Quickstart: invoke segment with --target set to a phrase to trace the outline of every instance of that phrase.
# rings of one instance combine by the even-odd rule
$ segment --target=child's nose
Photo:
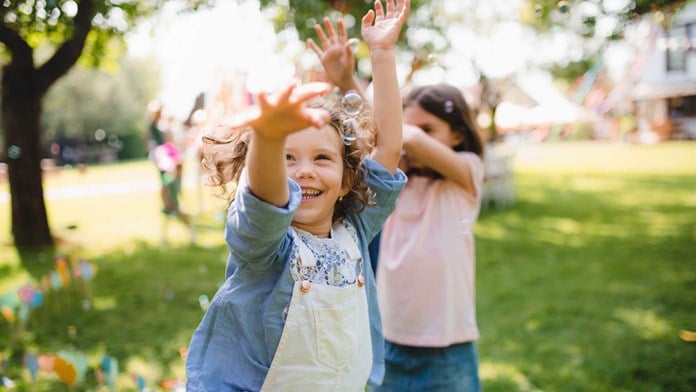
[[[300,162],[295,173],[295,177],[300,178],[314,178],[316,175],[313,165],[309,162]]]

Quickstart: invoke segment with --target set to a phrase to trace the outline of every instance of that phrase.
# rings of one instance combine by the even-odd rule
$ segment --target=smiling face
[[[296,181],[302,189],[302,201],[293,218],[292,225],[320,237],[327,237],[332,226],[334,210],[337,200],[347,192],[343,187],[343,158],[342,154],[344,146],[337,131],[328,125],[320,129],[308,128],[290,135],[286,141],[286,165],[288,175]]]

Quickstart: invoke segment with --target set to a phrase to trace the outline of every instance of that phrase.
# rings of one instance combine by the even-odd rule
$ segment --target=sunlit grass
[[[510,382],[510,376],[498,376],[482,371],[485,389],[496,391],[523,391],[531,387],[547,391],[615,391],[690,390],[696,381],[696,361],[693,344],[679,340],[679,330],[696,330],[696,209],[693,201],[696,191],[696,145],[689,143],[642,147],[602,145],[595,152],[593,144],[531,146],[525,151],[520,150],[515,161],[519,200],[512,209],[485,211],[476,230],[477,248],[478,313],[481,331],[480,352],[483,370],[488,363],[503,363],[515,373],[522,374],[528,383]]]
[[[481,338],[478,343],[484,391],[537,391],[688,391],[696,384],[696,345],[679,340],[680,330],[696,330],[696,143],[674,143],[646,146],[584,142],[518,146],[514,162],[518,200],[511,208],[484,210],[474,231],[477,239],[477,309]],[[50,223],[62,250],[72,257],[89,257],[98,267],[90,310],[82,309],[82,293],[75,289],[51,293],[33,316],[22,342],[31,352],[53,352],[70,347],[88,355],[90,368],[96,367],[105,353],[119,359],[119,390],[137,390],[132,373],[146,378],[148,387],[158,391],[160,382],[185,377],[181,353],[202,315],[198,295],[212,296],[222,282],[227,251],[222,239],[221,202],[213,196],[214,189],[204,188],[198,222],[199,246],[190,246],[186,229],[176,221],[169,221],[169,246],[161,246],[163,220],[156,187],[130,193],[48,201]],[[150,162],[143,161],[88,169],[86,173],[65,171],[46,180],[47,189],[125,181],[158,183]],[[0,294],[29,280],[9,239],[9,203],[0,205]],[[47,391],[68,390],[46,372],[26,390]],[[186,187],[182,195],[183,210],[198,211],[197,188]],[[96,390],[97,380],[89,371],[84,384],[73,390]],[[4,347],[8,325],[0,320],[0,348]],[[25,371],[9,374],[16,380],[29,380]],[[0,182],[0,194],[8,185]]]

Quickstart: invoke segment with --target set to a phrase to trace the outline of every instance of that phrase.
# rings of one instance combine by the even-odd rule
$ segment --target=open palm
[[[308,46],[317,54],[330,81],[339,86],[343,83],[351,80],[354,72],[354,56],[350,46],[348,43],[346,30],[342,20],[337,21],[337,29],[334,28],[329,18],[325,18],[324,22],[326,33],[319,23],[314,27],[321,46],[317,45],[310,37],[307,41]]]
[[[410,7],[410,0],[385,0],[386,12],[382,5],[381,0],[376,0],[374,10],[370,10],[362,19],[361,34],[365,42],[371,50],[382,49],[389,49],[393,48],[397,40],[402,27],[405,23],[409,13]]]

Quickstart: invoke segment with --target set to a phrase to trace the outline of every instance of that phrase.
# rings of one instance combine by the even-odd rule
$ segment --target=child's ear
[[[341,190],[340,194],[339,195],[339,200],[342,200],[343,197],[347,195],[350,191],[351,187],[344,185]]]

